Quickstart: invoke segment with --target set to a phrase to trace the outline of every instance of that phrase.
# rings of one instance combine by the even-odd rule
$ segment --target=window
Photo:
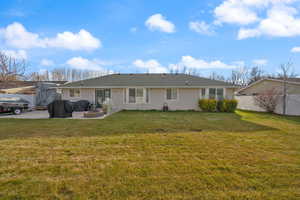
[[[129,88],[129,103],[136,103],[136,89],[134,88]]]
[[[97,107],[100,107],[103,103],[111,98],[111,90],[109,89],[96,89],[95,92],[95,102]]]
[[[206,96],[206,90],[207,89],[203,88],[201,90],[201,98],[205,98]]]
[[[126,104],[127,100],[127,89],[124,89],[124,104]]]
[[[105,100],[108,99],[112,98],[111,97],[111,90],[110,89],[106,89],[104,90],[105,96]]]
[[[223,100],[224,98],[224,89],[222,88],[217,88],[217,99],[219,100]]]
[[[224,88],[209,88],[209,99],[213,99],[220,100],[224,99]]]
[[[216,97],[216,88],[209,88],[209,99],[215,99]]]
[[[80,89],[76,89],[78,88],[74,89],[70,89],[70,91],[69,96],[72,97],[80,97]]]
[[[138,97],[143,97],[143,89],[141,88],[137,88],[136,91],[137,94],[135,95]]]
[[[137,103],[135,104],[149,103],[149,89],[141,88],[129,88],[128,91],[128,103]],[[125,103],[126,101],[126,96],[125,98]]]
[[[144,95],[144,89],[142,88],[137,88],[136,91],[136,103],[144,103],[145,102]]]
[[[175,88],[170,88],[166,89],[166,94],[167,100],[176,100],[177,98],[177,89]]]
[[[149,103],[149,88],[147,88],[146,91],[146,103]]]

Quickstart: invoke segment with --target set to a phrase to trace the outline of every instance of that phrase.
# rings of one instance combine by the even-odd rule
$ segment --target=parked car
[[[12,113],[17,115],[21,114],[24,110],[28,110],[28,108],[29,102],[19,97],[3,97],[1,98],[0,99],[0,113]]]

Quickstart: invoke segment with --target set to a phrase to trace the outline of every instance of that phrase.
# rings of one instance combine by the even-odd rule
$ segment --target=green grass
[[[145,199],[281,199],[300,199],[300,117],[288,117],[259,113],[238,111],[234,114],[226,113],[174,112],[150,112],[124,111],[110,116],[102,120],[77,120],[61,119],[39,120],[9,119],[0,119],[0,199],[130,199],[134,200]]]

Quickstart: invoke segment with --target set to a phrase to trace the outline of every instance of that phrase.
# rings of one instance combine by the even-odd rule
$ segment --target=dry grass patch
[[[240,111],[235,114],[216,114],[187,112],[170,113],[150,112],[121,112],[102,121],[84,120],[74,124],[74,134],[67,128],[61,127],[64,122],[68,128],[71,120],[42,120],[38,123],[34,120],[8,120],[9,125],[3,127],[12,135],[6,136],[1,128],[0,153],[0,199],[179,199],[297,199],[300,194],[300,132],[300,119],[245,112]],[[221,118],[220,122],[208,120],[211,118]],[[40,133],[30,129],[34,127],[40,129]],[[161,127],[165,132],[154,132]],[[189,130],[201,128],[202,132]],[[16,129],[23,132],[13,131],[13,123]],[[109,128],[105,132],[100,127]],[[5,121],[0,120],[0,124],[4,125]]]

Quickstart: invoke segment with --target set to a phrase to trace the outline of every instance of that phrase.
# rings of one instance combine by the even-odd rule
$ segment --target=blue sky
[[[69,67],[81,69],[127,73],[128,72],[168,72],[172,69],[180,69],[185,68],[195,71],[205,76],[212,72],[228,75],[232,69],[237,69],[244,66],[248,67],[259,65],[266,72],[275,73],[280,64],[292,60],[295,72],[300,74],[300,14],[300,0],[191,0],[187,1],[179,0],[148,1],[144,0],[60,0],[0,0],[0,49],[8,55],[26,59],[30,65],[29,71],[50,70],[57,67]]]

